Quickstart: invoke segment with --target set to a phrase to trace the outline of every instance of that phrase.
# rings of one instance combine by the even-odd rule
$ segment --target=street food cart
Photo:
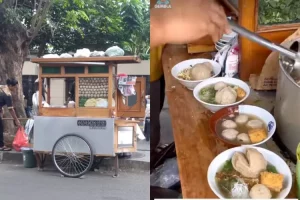
[[[51,155],[54,163],[59,172],[65,176],[70,177],[79,177],[89,171],[93,164],[95,156],[115,157],[115,176],[118,176],[118,153],[129,152],[135,152],[137,147],[136,128],[138,121],[128,119],[128,114],[122,110],[124,100],[116,85],[117,65],[124,63],[140,63],[140,58],[133,56],[123,56],[121,57],[60,58],[40,58],[32,59],[32,62],[39,64],[39,114],[34,119],[34,128],[33,149],[36,155],[39,168],[43,168],[46,156]],[[141,94],[137,93],[136,100],[141,105],[144,100],[144,93]],[[42,100],[42,89],[46,84],[46,98],[44,103]],[[69,92],[73,86],[73,99],[67,99]],[[61,91],[62,97],[58,97],[57,91]],[[138,81],[135,87],[140,87]]]

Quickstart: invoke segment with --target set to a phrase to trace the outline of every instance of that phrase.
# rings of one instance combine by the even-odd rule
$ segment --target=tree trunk
[[[22,70],[24,62],[28,54],[28,45],[29,43],[25,33],[21,31],[14,31],[14,29],[0,29],[0,46],[0,84],[5,86],[7,78],[15,78],[19,82],[18,87],[18,91],[12,94],[13,103],[16,113],[19,118],[25,118],[26,116],[24,106],[23,90],[22,81]],[[11,146],[13,140],[17,129],[14,125],[13,120],[4,120],[4,138],[6,146]],[[12,118],[9,112],[5,108],[4,118]]]

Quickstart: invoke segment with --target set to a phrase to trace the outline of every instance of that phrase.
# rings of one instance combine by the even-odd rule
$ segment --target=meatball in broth
[[[237,135],[237,140],[242,143],[245,144],[250,144],[251,142],[249,135],[246,133],[241,133]]]
[[[235,140],[239,132],[234,129],[225,129],[222,133],[222,135],[225,139],[230,140]]]
[[[248,121],[247,126],[252,129],[258,129],[263,128],[263,124],[264,125],[262,121],[257,119],[253,120]]]
[[[247,122],[249,118],[247,115],[241,114],[239,115],[235,118],[235,122],[238,124],[243,124],[247,123]]]
[[[223,127],[227,129],[233,129],[237,127],[237,125],[234,121],[230,120],[225,120],[222,124]]]

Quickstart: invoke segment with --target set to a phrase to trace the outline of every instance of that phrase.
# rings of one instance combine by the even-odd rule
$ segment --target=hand
[[[171,3],[172,8],[168,9],[160,9],[163,16],[161,16],[164,26],[163,24],[164,29],[161,33],[165,35],[165,39],[167,43],[180,44],[184,44],[188,43],[193,42],[208,35],[212,37],[213,41],[216,42],[221,38],[224,33],[230,33],[231,31],[223,7],[217,4],[215,0],[172,0]]]
[[[17,118],[14,122],[17,127],[20,127],[21,125],[20,121],[19,121]]]

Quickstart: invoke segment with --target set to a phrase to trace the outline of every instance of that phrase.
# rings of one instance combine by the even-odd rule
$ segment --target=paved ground
[[[84,199],[93,200],[145,200],[150,199],[149,182],[149,172],[139,173],[129,173],[121,172],[119,178],[111,178],[112,172],[92,172],[82,179],[77,179],[63,178],[55,171],[49,171],[39,172],[35,169],[24,169],[21,165],[0,164],[0,193],[1,199],[16,200],[20,199],[41,200],[86,200]]]

